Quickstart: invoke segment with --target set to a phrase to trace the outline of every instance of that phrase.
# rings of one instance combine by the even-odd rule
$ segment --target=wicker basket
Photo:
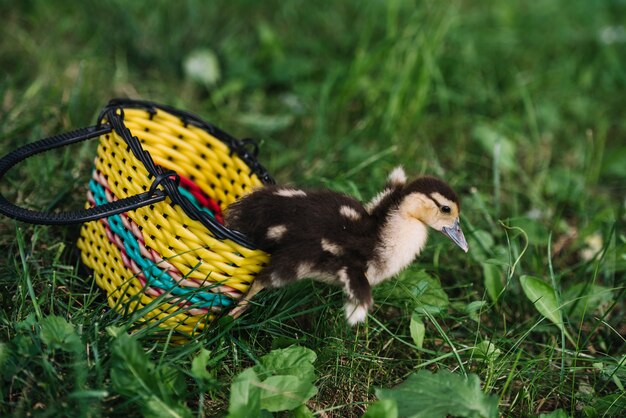
[[[228,205],[253,189],[274,182],[256,159],[256,146],[251,150],[251,141],[240,141],[189,113],[148,102],[117,99],[110,102],[103,110],[96,126],[45,139],[17,150],[0,160],[0,178],[14,165],[25,158],[46,150],[92,138],[100,138],[85,210],[68,213],[40,213],[16,207],[0,195],[0,212],[23,221],[42,224],[67,224],[84,222],[78,243],[84,264],[93,269],[96,283],[107,292],[109,306],[124,314],[136,313],[140,321],[157,321],[159,326],[192,333],[202,329],[219,314],[228,310],[245,294],[259,271],[267,263],[268,255],[257,249],[245,236],[222,225],[222,212]]]

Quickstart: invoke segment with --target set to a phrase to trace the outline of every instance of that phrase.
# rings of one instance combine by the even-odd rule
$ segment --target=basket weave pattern
[[[93,269],[97,284],[107,292],[109,305],[122,313],[141,312],[143,320],[159,321],[159,325],[191,333],[203,328],[220,312],[234,305],[247,291],[255,276],[268,261],[268,255],[262,251],[248,248],[229,239],[220,239],[200,221],[190,218],[183,208],[168,197],[164,201],[129,212],[84,224],[78,244],[84,264]],[[195,207],[221,223],[223,210],[231,203],[263,183],[244,161],[235,154],[227,144],[200,127],[188,123],[178,116],[161,109],[127,108],[122,113],[124,125],[137,138],[156,164],[175,172],[181,180],[177,191]],[[100,138],[92,180],[89,185],[87,206],[91,207],[145,192],[151,188],[154,179],[119,134],[114,130]]]

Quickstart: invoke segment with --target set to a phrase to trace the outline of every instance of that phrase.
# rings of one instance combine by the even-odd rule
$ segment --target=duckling
[[[460,202],[455,192],[443,181],[434,177],[421,177],[409,183],[402,167],[397,167],[389,175],[383,190],[366,205],[349,196],[328,190],[305,190],[282,186],[269,186],[250,193],[227,208],[225,222],[228,227],[242,232],[271,256],[270,262],[257,276],[247,295],[230,314],[236,318],[244,311],[251,298],[263,288],[278,288],[304,278],[309,278],[341,286],[348,298],[344,306],[347,323],[354,325],[364,321],[373,303],[371,288],[392,277],[408,266],[419,254],[426,244],[429,227],[442,232],[467,253],[468,245],[459,224]]]

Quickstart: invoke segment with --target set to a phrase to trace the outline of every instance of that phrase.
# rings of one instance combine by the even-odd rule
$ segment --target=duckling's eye
[[[440,209],[442,213],[449,214],[451,212],[451,208],[448,206],[442,206]]]

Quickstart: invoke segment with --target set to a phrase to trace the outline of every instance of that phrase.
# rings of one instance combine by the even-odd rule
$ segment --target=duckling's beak
[[[457,218],[454,223],[451,227],[443,227],[441,231],[443,234],[447,236],[467,253],[468,251],[468,245],[459,224],[459,219]]]

